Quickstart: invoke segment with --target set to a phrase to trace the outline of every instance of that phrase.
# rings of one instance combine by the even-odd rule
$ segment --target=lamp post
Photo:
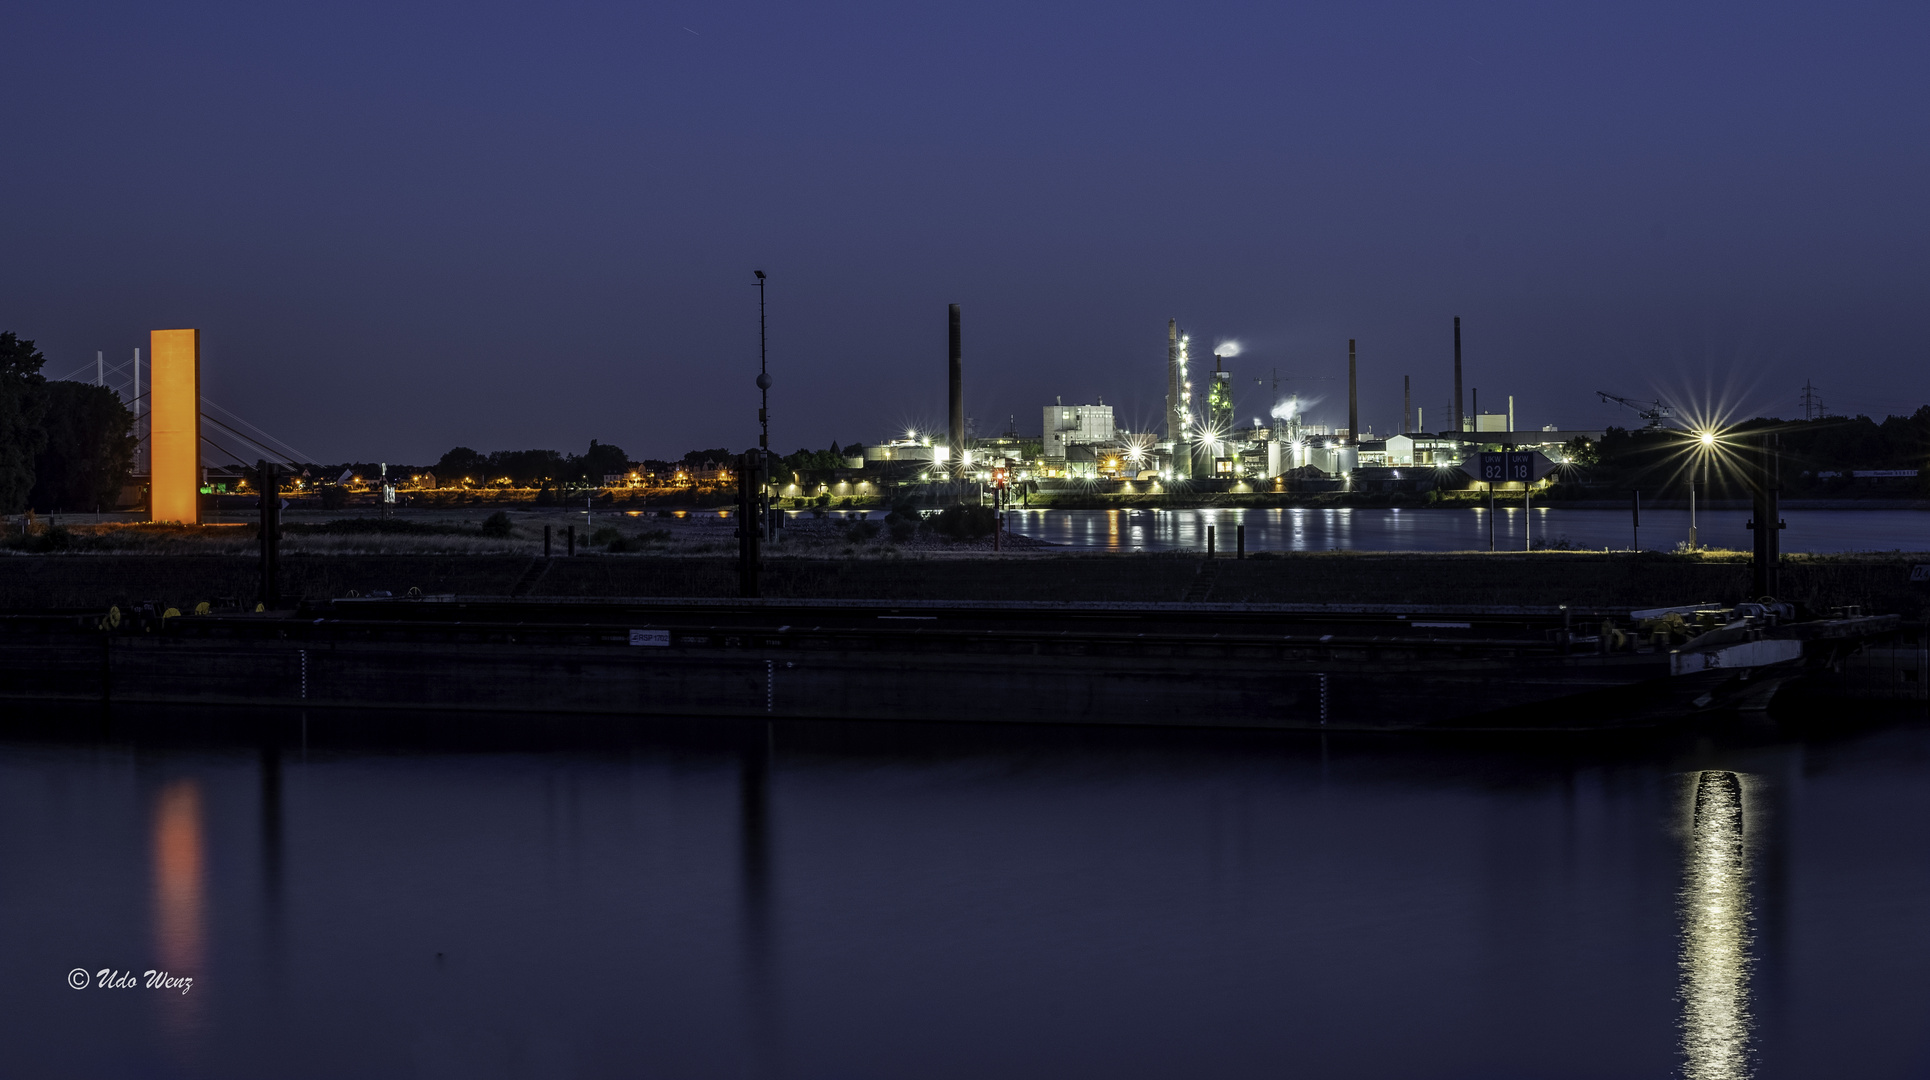
[[[1708,454],[1714,449],[1717,439],[1716,433],[1711,430],[1703,430],[1697,434],[1698,447],[1696,460],[1691,470],[1689,487],[1690,505],[1689,546],[1692,551],[1699,550],[1697,520],[1697,477],[1698,471],[1706,472]]]
[[[760,509],[760,527],[774,538],[774,529],[768,504],[768,391],[772,382],[768,372],[767,354],[765,293],[766,275],[762,270],[755,270],[756,283],[759,291],[760,335],[760,373],[756,380],[760,393],[760,457],[758,473],[758,498]]]
[[[758,415],[761,430],[758,450],[746,451],[738,463],[738,521],[740,596],[753,599],[759,595],[759,546],[769,525],[769,518],[764,479],[768,470],[768,391],[771,381],[768,372],[765,342],[765,274],[759,270],[754,272],[759,293],[760,325],[760,373],[755,382],[761,393]]]

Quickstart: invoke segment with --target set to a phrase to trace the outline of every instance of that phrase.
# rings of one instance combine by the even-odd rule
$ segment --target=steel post
[[[260,579],[259,600],[264,610],[274,610],[279,604],[278,576],[279,552],[279,481],[277,465],[258,459],[257,472],[257,486],[260,492]]]

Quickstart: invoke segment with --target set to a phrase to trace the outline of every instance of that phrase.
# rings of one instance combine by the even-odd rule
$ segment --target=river
[[[1930,1013],[1930,727],[1911,721],[1824,736],[1673,737],[1615,747],[1223,732],[1000,730],[958,725],[722,724],[277,711],[116,711],[12,709],[0,729],[0,906],[9,1073],[98,1077],[1043,1077],[1922,1076],[1930,1064],[1921,1018]],[[150,969],[191,986],[140,987]]]
[[[1207,527],[1214,527],[1216,547],[1227,552],[1234,550],[1236,526],[1245,525],[1247,551],[1473,551],[1489,549],[1490,514],[1479,509],[1309,508],[1161,510],[1156,513],[1103,510],[1012,510],[1011,530],[1057,545],[1103,551],[1205,550]],[[1690,516],[1686,510],[1642,510],[1638,531],[1630,511],[1541,507],[1525,510],[1518,504],[1492,514],[1494,549],[1523,551],[1526,544],[1626,550],[1635,544],[1646,550],[1672,550],[1689,540]],[[1930,513],[1907,510],[1786,510],[1782,544],[1785,552],[1930,551]],[[1748,551],[1753,543],[1748,511],[1704,511],[1697,513],[1698,545]]]

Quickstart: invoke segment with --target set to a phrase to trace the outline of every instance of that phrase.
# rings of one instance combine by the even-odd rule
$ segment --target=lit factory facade
[[[1462,409],[1460,319],[1454,322],[1454,401],[1443,429],[1425,431],[1424,412],[1411,408],[1411,377],[1403,378],[1403,409],[1398,432],[1382,436],[1360,426],[1358,343],[1347,342],[1347,427],[1312,423],[1302,397],[1275,393],[1266,416],[1241,426],[1228,359],[1238,355],[1236,345],[1217,348],[1201,394],[1194,386],[1192,338],[1174,318],[1167,325],[1164,412],[1156,431],[1134,431],[1118,426],[1114,408],[1102,399],[1090,404],[1057,401],[1040,409],[1041,425],[1036,441],[1011,432],[996,438],[970,439],[965,430],[962,335],[959,307],[948,310],[948,426],[944,432],[908,431],[866,448],[846,480],[868,479],[875,490],[879,485],[985,483],[999,467],[1014,481],[1115,484],[1120,492],[1154,492],[1175,484],[1197,490],[1282,491],[1459,488],[1471,482],[1464,465],[1473,453],[1503,448],[1537,453],[1537,478],[1561,465],[1564,445],[1576,437],[1600,439],[1601,431],[1519,430],[1511,396],[1504,412],[1480,412],[1477,389],[1467,393],[1471,409]]]

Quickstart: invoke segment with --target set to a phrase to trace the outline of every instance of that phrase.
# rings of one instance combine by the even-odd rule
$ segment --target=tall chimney
[[[1349,392],[1349,437],[1357,444],[1360,440],[1360,432],[1358,420],[1357,373],[1356,360],[1356,343],[1354,339],[1349,339],[1349,368],[1348,372]]]
[[[956,470],[963,466],[966,435],[965,431],[962,393],[962,366],[960,308],[958,304],[950,304],[949,312],[949,468]]]
[[[1169,318],[1168,349],[1168,386],[1166,394],[1165,423],[1164,428],[1166,439],[1177,447],[1183,437],[1178,428],[1176,418],[1180,405],[1180,392],[1178,372],[1178,339],[1176,318]]]
[[[1166,414],[1166,435],[1172,446],[1172,473],[1178,479],[1189,479],[1193,474],[1192,451],[1187,430],[1190,419],[1190,408],[1186,396],[1186,366],[1182,359],[1184,350],[1176,319],[1169,319],[1169,350],[1168,361],[1169,379]]]
[[[1457,315],[1454,319],[1454,391],[1455,395],[1452,420],[1454,430],[1459,431],[1465,428],[1462,409],[1463,396],[1462,389],[1461,319]]]
[[[1404,376],[1404,389],[1402,426],[1401,427],[1402,433],[1407,433],[1411,430],[1410,425],[1413,415],[1411,401],[1411,376]]]

